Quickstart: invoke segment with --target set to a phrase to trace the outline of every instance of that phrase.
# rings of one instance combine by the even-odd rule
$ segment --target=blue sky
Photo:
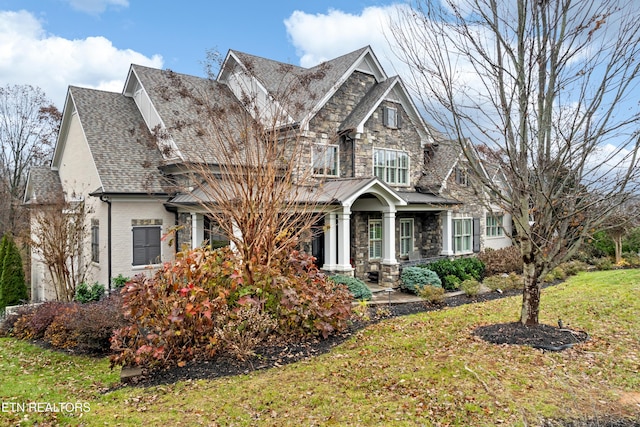
[[[384,29],[395,0],[283,0],[267,1],[153,0],[0,0],[0,84],[30,84],[41,87],[61,110],[68,85],[76,85],[120,92],[130,63],[166,68],[183,73],[202,75],[207,50],[215,49],[225,54],[229,48],[297,65],[310,66],[366,45],[372,45],[388,74],[394,74]]]

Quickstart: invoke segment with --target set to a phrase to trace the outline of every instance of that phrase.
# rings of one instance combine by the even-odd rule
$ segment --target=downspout
[[[112,278],[112,203],[109,197],[103,194],[101,194],[99,199],[103,202],[107,203],[108,207],[107,228],[107,253],[108,287],[108,292],[110,293],[112,289],[112,284],[111,286]]]

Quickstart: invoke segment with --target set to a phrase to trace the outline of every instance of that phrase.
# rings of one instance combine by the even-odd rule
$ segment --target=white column
[[[338,256],[336,270],[343,272],[349,272],[353,271],[350,260],[350,207],[344,205],[342,212],[337,215],[338,217]]]
[[[391,265],[399,263],[396,258],[395,243],[395,237],[396,233],[395,226],[395,211],[391,211],[387,212],[383,212],[383,254],[382,264]]]
[[[234,220],[232,226],[233,232],[233,236],[236,241],[242,241],[243,239],[242,233],[240,229],[235,221]],[[230,248],[233,252],[237,252],[237,246],[234,240],[232,238],[230,241]]]
[[[202,214],[195,213],[191,213],[191,236],[192,240],[191,244],[192,248],[196,248],[200,246],[204,239],[204,218]]]
[[[441,255],[449,256],[454,255],[453,247],[453,226],[452,211],[441,211],[440,216],[441,220],[442,232],[442,250]]]
[[[324,244],[325,262],[322,268],[327,271],[331,271],[335,270],[337,263],[337,217],[336,213],[333,212],[325,214],[324,233]]]

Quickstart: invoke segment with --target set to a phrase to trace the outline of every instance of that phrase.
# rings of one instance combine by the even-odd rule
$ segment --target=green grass
[[[0,416],[14,424],[32,425],[37,422],[79,425],[234,425],[238,426],[271,425],[407,425],[510,426],[539,425],[542,418],[577,419],[606,415],[621,416],[640,416],[640,410],[634,399],[640,396],[640,270],[618,270],[578,274],[563,284],[543,290],[540,318],[542,323],[555,324],[560,317],[568,327],[589,331],[591,340],[562,353],[546,353],[527,347],[491,345],[473,336],[472,332],[477,326],[516,320],[520,306],[518,297],[387,320],[359,332],[351,339],[324,355],[271,370],[215,380],[187,381],[169,385],[145,388],[127,387],[103,394],[104,388],[117,383],[118,374],[109,372],[107,360],[76,357],[48,351],[11,339],[0,339],[0,399],[4,402],[88,402],[90,412],[70,414],[2,412]]]

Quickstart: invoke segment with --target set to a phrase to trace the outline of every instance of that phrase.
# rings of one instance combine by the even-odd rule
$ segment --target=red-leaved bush
[[[241,262],[228,247],[211,251],[205,247],[179,252],[174,263],[167,263],[151,277],[140,275],[133,278],[122,290],[124,315],[128,325],[116,331],[112,339],[112,348],[117,352],[111,359],[111,365],[133,365],[151,368],[176,364],[180,366],[191,360],[212,357],[222,350],[240,357],[251,355],[252,351],[269,332],[280,337],[326,336],[345,328],[351,313],[351,295],[346,287],[334,285],[314,266],[312,257],[293,250],[269,266],[257,266],[251,283],[246,283],[239,267]],[[232,345],[233,334],[242,339],[242,345]],[[263,318],[269,326],[257,321]]]

